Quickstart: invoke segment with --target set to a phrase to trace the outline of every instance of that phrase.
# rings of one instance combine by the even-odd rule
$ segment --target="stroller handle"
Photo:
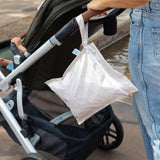
[[[88,10],[84,12],[83,11],[82,16],[84,20],[84,22],[87,22],[91,17],[92,19],[92,17],[104,12],[106,10]]]
[[[55,35],[56,39],[60,42],[67,36],[72,35],[77,31],[79,27],[78,26],[77,22],[76,21],[74,17],[72,20],[71,20],[58,31]],[[82,16],[84,20],[84,22],[87,22],[90,18],[103,12],[105,11],[101,11],[97,10],[96,11],[92,10],[88,10],[84,12],[83,11]],[[54,37],[53,39],[51,38],[50,40],[52,44],[52,41],[54,41]]]

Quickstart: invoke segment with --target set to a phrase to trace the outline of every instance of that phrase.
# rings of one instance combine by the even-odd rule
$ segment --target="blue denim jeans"
[[[148,159],[149,160],[160,160],[160,0],[154,0],[149,3],[149,7],[146,9],[135,9],[131,10],[130,17],[131,24],[130,29],[129,53],[129,63],[132,80],[135,85],[139,91],[133,94],[133,106],[137,116],[141,130]]]

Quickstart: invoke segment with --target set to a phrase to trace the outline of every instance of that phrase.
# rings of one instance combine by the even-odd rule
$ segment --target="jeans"
[[[132,9],[130,15],[130,19],[131,23],[130,28],[129,54],[129,64],[131,76],[133,82],[139,91],[133,94],[133,107],[137,115],[142,134],[147,155],[148,160],[160,160],[160,1],[158,4],[158,0],[152,0],[149,5],[148,9]]]

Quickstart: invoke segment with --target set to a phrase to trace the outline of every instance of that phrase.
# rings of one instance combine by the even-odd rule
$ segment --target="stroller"
[[[70,111],[68,111],[60,115],[53,119],[51,119],[40,111],[34,106],[29,103],[27,98],[31,93],[30,89],[33,85],[35,89],[39,89],[37,84],[29,80],[29,72],[35,72],[34,66],[41,62],[38,61],[51,54],[50,53],[54,46],[57,50],[57,45],[61,45],[62,40],[65,46],[68,36],[77,36],[75,32],[79,29],[73,18],[83,12],[84,18],[86,15],[86,20],[95,15],[84,11],[86,10],[85,5],[89,2],[82,0],[69,0],[66,2],[63,0],[56,1],[50,0],[46,0],[42,5],[31,26],[24,40],[24,45],[27,49],[27,54],[19,54],[15,46],[11,43],[11,50],[16,54],[14,57],[14,63],[15,69],[6,76],[0,71],[0,77],[1,81],[0,84],[1,90],[6,92],[9,90],[10,86],[16,84],[15,89],[10,93],[8,97],[4,99],[0,98],[0,112],[1,110],[0,121],[1,125],[5,128],[12,139],[23,147],[27,154],[21,160],[46,160],[45,157],[37,153],[36,149],[42,150],[52,154],[64,160],[85,160],[98,146],[106,150],[110,150],[119,146],[123,139],[123,129],[121,123],[112,110],[111,105],[108,106],[88,119],[80,127],[76,124],[75,119]],[[59,67],[55,67],[58,73],[51,75],[47,75],[46,79],[61,76],[67,65],[75,58],[71,56],[64,59],[66,62],[64,66]],[[96,20],[90,21],[91,35],[101,27],[100,22],[104,21],[104,17],[100,20]],[[6,40],[0,43],[0,49],[8,47],[10,40]],[[122,10],[115,10],[109,15],[114,16],[121,14]],[[73,17],[63,28],[63,24]],[[57,56],[53,57],[57,60],[63,58]],[[80,39],[74,42],[80,45]],[[53,36],[50,34],[53,29],[54,31]],[[40,85],[40,87],[44,88],[47,86]],[[46,19],[46,25],[42,25]],[[54,30],[50,24],[54,24]],[[63,7],[63,12],[59,9]],[[106,16],[105,21],[109,21]],[[44,80],[39,79],[39,83]],[[43,37],[43,33],[45,33],[45,38]],[[53,3],[55,7],[53,11]],[[57,22],[61,22],[57,26]],[[52,12],[54,12],[54,18],[52,13]],[[38,18],[42,19],[40,22]],[[62,21],[62,17],[65,17]]]

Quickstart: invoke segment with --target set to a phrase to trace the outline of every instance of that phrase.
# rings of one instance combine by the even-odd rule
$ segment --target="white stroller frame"
[[[56,38],[56,34],[55,34],[46,42],[38,49],[32,54],[31,55],[27,52],[26,52],[23,54],[27,57],[29,57],[23,62],[7,76],[5,77],[1,71],[0,72],[0,79],[2,80],[0,83],[0,88],[1,90],[6,92],[7,91],[10,89],[10,84],[11,80],[21,73],[28,69],[28,68],[38,60],[44,55],[51,49],[55,46],[57,45],[60,46],[61,44],[61,42]],[[27,137],[26,139],[22,133],[21,134],[22,129],[15,118],[11,112],[12,105],[9,100],[9,104],[5,104],[2,98],[0,96],[0,111],[4,117],[7,122],[26,152],[27,153],[37,153],[36,148],[35,150],[34,146],[39,139],[38,135],[32,138],[32,144],[31,142]],[[22,83],[20,79],[18,77],[16,80],[17,89],[16,87],[17,93],[17,104],[18,114],[21,119],[24,120],[27,118],[25,114],[24,114],[22,102]],[[58,124],[67,119],[71,117],[72,117],[72,113],[69,111],[59,116],[51,121],[52,123],[57,124]],[[17,65],[18,64],[20,56],[18,55],[14,57],[14,61]],[[75,29],[71,30],[65,35],[72,33]],[[60,31],[60,35],[62,30],[63,32],[63,27]],[[90,16],[94,16],[94,14],[92,13],[93,15]],[[77,24],[76,27],[77,29]]]
[[[43,56],[55,46],[60,46],[63,39],[65,37],[72,34],[73,33],[78,29],[78,26],[73,18],[72,20],[63,27],[59,31],[43,44],[43,45],[30,55],[31,54],[26,51],[24,55],[27,59],[21,63],[21,58],[23,58],[19,55],[14,56],[14,63],[19,66],[17,66],[10,74],[5,77],[3,73],[0,70],[0,81],[1,79],[0,86],[0,90],[4,91],[5,92],[9,90],[11,85],[12,84],[10,84],[13,79],[16,79],[16,83],[17,97],[17,106],[18,114],[22,121],[27,119],[27,117],[23,109],[23,99],[22,101],[23,90],[22,83],[19,77],[18,79],[17,76],[25,71],[33,64]],[[9,100],[6,104],[0,96],[0,111],[10,127],[18,140],[26,152],[28,154],[33,153],[37,153],[35,147],[40,138],[40,136],[36,134],[30,139],[26,137],[25,136],[22,132],[22,128],[12,113],[11,110],[13,107],[13,100]],[[72,114],[70,111],[61,115],[50,121],[51,122],[57,125],[70,118],[74,116]],[[91,18],[101,12],[97,11],[87,11],[82,14],[85,22]],[[117,147],[120,144],[123,138],[119,141]],[[118,123],[120,123],[119,120]]]
[[[50,40],[49,40],[36,51],[31,55],[21,64],[6,77],[4,76],[2,72],[0,72],[0,79],[2,80],[0,83],[0,87],[2,91],[8,91],[10,87],[10,81],[16,76],[20,73],[25,71],[27,69],[35,62],[39,59],[52,48],[56,45],[60,45],[60,42],[57,41],[54,35]],[[22,129],[13,115],[10,110],[8,106],[8,105],[5,104],[1,97],[0,98],[0,110],[2,114],[11,128],[14,133],[21,144],[27,153],[37,153],[37,152],[28,138],[25,138],[22,133],[21,134]],[[16,79],[17,89],[17,105],[18,113],[21,119],[26,119],[26,115],[24,114],[22,102],[22,83],[20,79],[18,78]],[[28,52],[24,53],[27,54],[27,53]],[[69,115],[71,115],[70,113]]]

